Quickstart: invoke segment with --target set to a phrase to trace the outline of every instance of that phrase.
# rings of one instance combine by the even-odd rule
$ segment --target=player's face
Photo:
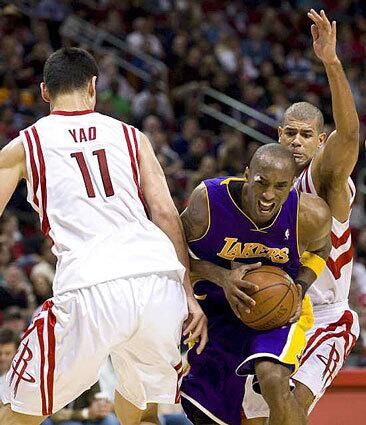
[[[316,153],[318,149],[323,143],[326,137],[325,133],[319,133],[316,119],[307,121],[303,121],[290,117],[285,120],[283,127],[279,127],[278,131],[279,133],[279,142],[290,149],[293,154],[299,170],[301,170],[309,163]]]
[[[285,170],[287,168],[275,167],[271,166],[265,166],[252,170],[246,170],[246,176],[248,181],[247,200],[251,218],[259,225],[267,223],[276,215],[287,198],[292,187],[294,179],[294,174],[292,170]]]

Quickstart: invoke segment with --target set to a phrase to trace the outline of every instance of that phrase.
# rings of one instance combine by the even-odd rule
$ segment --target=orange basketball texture
[[[291,277],[281,269],[273,266],[262,266],[255,270],[248,272],[243,279],[255,284],[259,287],[258,291],[246,291],[247,294],[256,301],[256,305],[252,307],[250,313],[245,312],[246,306],[242,305],[239,308],[240,315],[243,323],[252,328],[258,330],[268,330],[286,325],[296,312],[299,300],[298,291]]]

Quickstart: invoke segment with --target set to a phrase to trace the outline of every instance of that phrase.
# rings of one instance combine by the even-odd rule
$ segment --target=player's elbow
[[[178,212],[173,203],[165,204],[159,203],[161,204],[151,206],[150,208],[150,212],[151,216],[153,222],[159,226],[160,225],[165,224],[171,222],[174,220],[179,219],[179,215]]]
[[[360,131],[359,125],[359,121],[357,120],[355,121],[351,120],[348,124],[347,128],[340,130],[337,129],[337,133],[339,133],[341,140],[343,140],[345,144],[352,145],[352,146],[357,145],[358,147],[359,143]]]
[[[327,259],[329,256],[332,248],[332,244],[330,234],[326,237],[326,238],[323,250],[324,254],[323,258]]]
[[[319,222],[319,227],[322,231],[322,232],[324,239],[328,239],[330,240],[331,231],[332,227],[332,218],[331,213],[329,208],[326,204],[322,210],[323,211],[319,211],[318,217],[319,219],[318,224]]]

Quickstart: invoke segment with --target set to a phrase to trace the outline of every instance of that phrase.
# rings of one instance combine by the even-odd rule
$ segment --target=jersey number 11
[[[100,149],[92,152],[93,155],[97,156],[100,171],[105,192],[106,196],[109,197],[114,195],[114,191],[109,172],[105,149]],[[89,198],[93,198],[96,196],[91,177],[86,161],[82,152],[76,152],[69,155],[76,159],[82,175],[85,185],[87,194]]]

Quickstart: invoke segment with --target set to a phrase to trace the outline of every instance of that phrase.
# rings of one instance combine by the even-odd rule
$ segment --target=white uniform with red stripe
[[[327,261],[326,267],[319,278],[310,288],[308,292],[314,306],[325,306],[330,304],[347,303],[351,280],[353,260],[353,255],[351,239],[351,232],[349,218],[343,224],[333,217],[332,220],[332,229],[331,233],[332,247],[330,255]],[[312,164],[301,173],[298,179],[296,185],[300,191],[317,195],[317,193],[311,175]],[[351,178],[348,179],[351,196],[350,199],[350,207],[353,203],[356,192],[355,186]]]
[[[39,213],[43,231],[51,237],[54,242],[53,251],[58,259],[57,268],[53,289],[55,294],[126,276],[163,271],[176,271],[181,279],[183,268],[179,262],[170,239],[146,217],[139,182],[137,159],[140,140],[139,131],[110,117],[95,112],[81,115],[66,115],[52,114],[39,120],[35,125],[21,133],[27,155],[29,201]]]
[[[60,409],[96,382],[100,365],[111,354],[119,382],[118,391],[128,400],[143,410],[149,402],[175,402],[181,366],[179,347],[182,325],[187,313],[185,294],[182,284],[184,268],[178,260],[172,241],[147,217],[139,180],[138,155],[141,135],[137,129],[107,116],[91,111],[79,111],[74,113],[57,112],[41,119],[20,134],[25,149],[28,180],[28,199],[39,214],[42,230],[51,237],[54,243],[53,250],[58,260],[53,289],[54,297],[35,318],[24,336],[7,377],[8,388],[3,398],[4,403],[11,403],[13,410],[31,415],[48,415]]]
[[[351,351],[356,342],[360,332],[357,314],[349,308],[348,297],[351,281],[353,259],[350,224],[348,218],[343,224],[333,217],[331,238],[332,242],[332,249],[324,270],[308,291],[313,304],[314,318],[314,327],[307,334],[307,345],[304,351],[300,367],[293,378],[307,386],[315,396],[314,402],[310,408],[309,414],[342,367],[346,358]],[[262,396],[254,392],[249,378],[246,384],[246,391],[243,405],[244,413],[248,419],[259,417],[268,417],[269,409]],[[309,166],[303,171],[296,182],[296,186],[300,191],[317,195],[311,174],[312,162]],[[351,178],[349,178],[350,198],[350,208],[352,205],[356,194],[355,186]]]

